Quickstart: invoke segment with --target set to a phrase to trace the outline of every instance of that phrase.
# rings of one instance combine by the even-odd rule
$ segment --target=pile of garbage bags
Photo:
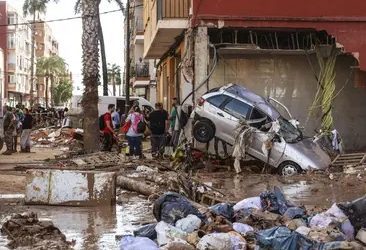
[[[135,231],[133,235],[123,236],[120,245],[120,249],[194,249],[205,250],[209,249],[222,250],[231,249],[235,250],[256,249],[293,250],[302,249],[307,250],[366,249],[366,196],[354,201],[340,204],[334,204],[326,211],[316,214],[311,214],[303,207],[297,206],[287,200],[280,188],[276,187],[272,190],[263,192],[257,197],[247,198],[235,204],[225,203],[216,204],[202,214],[189,200],[177,193],[169,192],[162,195],[154,202],[153,213],[158,222],[146,225]]]

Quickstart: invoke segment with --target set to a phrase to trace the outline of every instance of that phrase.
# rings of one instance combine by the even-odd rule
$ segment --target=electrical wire
[[[210,42],[209,46],[214,49],[214,63],[212,68],[210,72],[209,73],[193,91],[189,93],[186,97],[182,102],[181,105],[183,105],[191,95],[203,86],[209,79],[212,75],[217,65],[217,52],[216,47],[212,44]]]
[[[45,20],[43,21],[41,20],[33,22],[34,21],[20,23],[10,24],[0,24],[0,27],[17,26],[34,24],[41,23],[50,23],[54,22],[67,21],[72,20],[79,19],[83,18],[83,16],[77,16],[73,17],[63,18],[57,19]],[[114,10],[101,12],[98,14],[101,15],[108,14],[121,11],[124,11],[124,9],[118,9]],[[129,8],[132,9],[143,6],[143,4],[142,4],[131,7]],[[93,15],[85,15],[84,17],[91,17],[95,15]],[[97,16],[96,14],[95,16]]]

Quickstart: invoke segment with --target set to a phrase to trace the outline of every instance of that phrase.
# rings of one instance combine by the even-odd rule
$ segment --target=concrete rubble
[[[1,229],[1,233],[7,236],[10,241],[7,246],[11,249],[31,249],[35,250],[52,249],[61,249],[66,250],[73,249],[74,242],[67,241],[65,236],[58,228],[53,225],[52,221],[40,221],[35,213],[24,213],[22,214],[15,214],[11,216],[6,218],[2,225]]]

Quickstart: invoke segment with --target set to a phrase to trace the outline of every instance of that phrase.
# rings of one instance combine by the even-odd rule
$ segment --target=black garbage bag
[[[283,215],[287,210],[289,207],[293,207],[296,205],[294,205],[288,201],[286,199],[282,191],[279,187],[275,186],[273,192],[271,191],[265,191],[260,194],[261,203],[263,210],[266,210],[270,212],[279,214]]]
[[[221,203],[214,205],[209,208],[212,213],[216,215],[222,216],[231,221],[233,220],[234,214],[233,205],[232,205],[228,203]]]
[[[345,213],[345,214],[349,219],[356,232],[362,228],[366,228],[366,195],[362,197],[351,202],[341,203],[336,205]]]
[[[305,214],[305,210],[303,208],[297,207],[289,207],[283,215],[288,218],[291,219],[302,218]]]
[[[321,245],[307,238],[296,231],[292,231],[286,227],[280,226],[281,227],[276,227],[265,230],[260,231],[256,234],[257,244],[259,247],[259,249],[284,250],[297,250],[299,249],[304,250],[308,250],[319,249],[320,246]]]
[[[145,237],[150,238],[148,239],[155,240],[157,237],[157,233],[155,229],[157,223],[151,223],[153,224],[148,224],[134,231],[134,236]]]
[[[200,213],[197,208],[196,208],[190,203],[188,199],[177,193],[171,192],[167,192],[159,197],[154,203],[153,208],[153,214],[157,221],[163,221],[173,226],[177,220],[184,218],[190,214],[195,215],[201,219],[202,221],[205,220],[205,216]]]

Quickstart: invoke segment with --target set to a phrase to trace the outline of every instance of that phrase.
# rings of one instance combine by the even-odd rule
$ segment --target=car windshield
[[[286,119],[282,117],[281,116],[278,120],[280,125],[279,135],[284,138],[284,140],[288,143],[294,143],[302,140],[303,138],[302,132],[297,128],[289,121]]]

